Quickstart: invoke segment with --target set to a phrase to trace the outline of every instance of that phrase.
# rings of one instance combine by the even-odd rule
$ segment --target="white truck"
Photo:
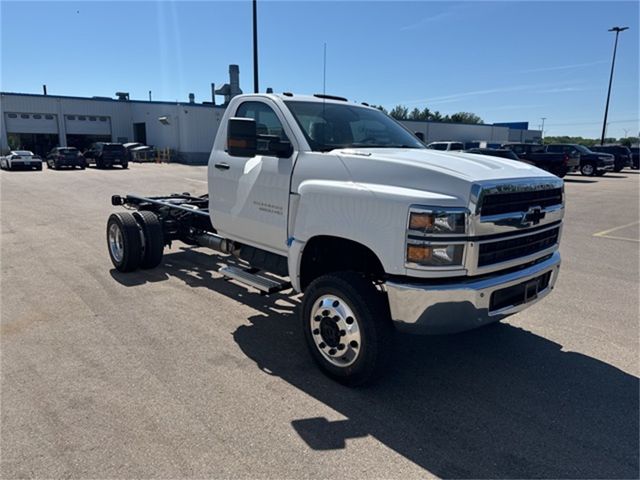
[[[547,295],[554,287],[560,267],[559,245],[564,211],[564,189],[562,179],[527,164],[487,156],[429,150],[399,123],[374,108],[326,95],[302,96],[287,93],[239,95],[230,102],[216,136],[208,166],[208,195],[175,194],[156,197],[114,195],[111,202],[133,210],[111,214],[107,224],[108,250],[113,264],[121,273],[160,265],[164,247],[177,240],[193,245],[212,248],[228,255],[220,274],[268,294],[289,289],[304,293],[300,309],[301,323],[311,355],[326,375],[351,386],[377,378],[391,354],[394,330],[431,334],[458,332],[490,324],[522,310]]]

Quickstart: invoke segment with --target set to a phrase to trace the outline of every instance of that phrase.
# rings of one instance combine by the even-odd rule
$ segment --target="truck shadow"
[[[164,265],[155,270],[126,275],[130,285],[176,277],[194,288],[207,288],[243,302],[261,313],[249,318],[250,324],[239,326],[233,334],[238,346],[265,374],[278,377],[340,413],[346,419],[333,422],[322,417],[298,418],[290,426],[310,448],[320,451],[346,449],[348,440],[371,435],[404,457],[440,477],[475,478],[638,478],[639,379],[590,356],[563,350],[561,345],[517,327],[501,324],[458,335],[430,337],[398,336],[395,359],[386,376],[373,386],[356,389],[346,388],[328,379],[315,368],[307,352],[297,316],[297,300],[284,294],[263,297],[212,275],[217,263],[226,263],[225,257],[187,250],[165,256]],[[113,276],[120,282],[120,273]]]

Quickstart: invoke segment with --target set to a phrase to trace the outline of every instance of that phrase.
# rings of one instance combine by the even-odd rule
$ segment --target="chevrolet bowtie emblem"
[[[539,224],[541,220],[545,217],[546,213],[542,211],[541,207],[533,207],[523,214],[521,221],[521,225],[526,226],[524,225],[530,224],[535,225]]]

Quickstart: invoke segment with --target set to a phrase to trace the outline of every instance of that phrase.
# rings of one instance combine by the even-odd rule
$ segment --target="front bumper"
[[[404,282],[386,281],[385,286],[388,296],[392,319],[397,329],[405,332],[419,334],[435,334],[454,333],[472,329],[494,322],[523,310],[544,297],[553,289],[558,276],[560,264],[560,254],[556,251],[551,257],[542,262],[518,271],[487,276],[478,279],[468,278],[464,280],[445,284],[437,284],[421,282]],[[519,299],[519,290],[523,292]]]

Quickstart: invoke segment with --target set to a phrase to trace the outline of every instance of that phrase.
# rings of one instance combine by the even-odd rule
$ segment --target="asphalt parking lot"
[[[391,373],[375,386],[350,390],[324,378],[308,356],[296,316],[297,299],[281,294],[265,297],[222,279],[215,271],[225,259],[206,250],[174,245],[159,269],[123,275],[113,269],[106,250],[105,223],[112,210],[108,199],[115,193],[164,194],[174,192],[206,193],[206,168],[177,165],[131,165],[130,170],[0,172],[1,225],[1,308],[0,339],[1,477],[94,478],[320,478],[423,478],[427,476],[466,478],[638,478],[639,407],[639,172],[629,170],[596,178],[566,177],[567,212],[561,248],[563,265],[556,290],[548,298],[502,324],[472,332],[442,337],[400,337]]]

